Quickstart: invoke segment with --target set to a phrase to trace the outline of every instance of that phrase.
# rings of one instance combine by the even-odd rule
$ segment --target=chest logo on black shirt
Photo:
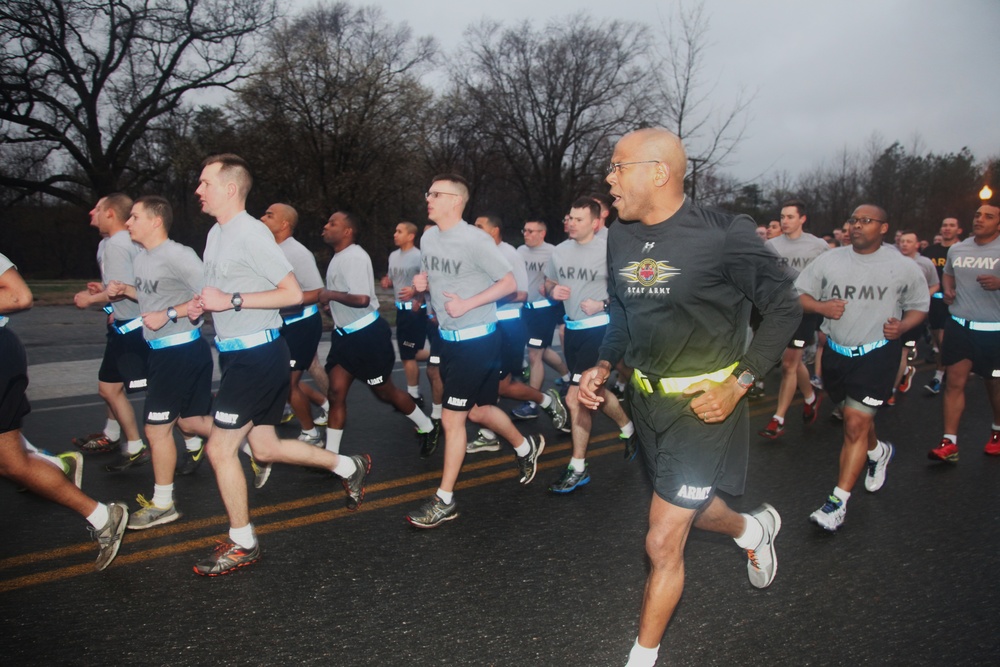
[[[636,262],[631,262],[622,268],[618,273],[630,284],[638,284],[644,287],[649,287],[667,282],[672,277],[679,274],[680,270],[665,261],[659,261],[649,258]]]

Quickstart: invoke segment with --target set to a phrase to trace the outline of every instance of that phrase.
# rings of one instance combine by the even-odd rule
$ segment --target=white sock
[[[996,423],[992,423],[992,430],[996,431],[1000,431],[1000,425],[999,425]]]
[[[326,430],[326,449],[335,453],[339,453],[343,433],[343,429],[334,429],[328,427]]]
[[[807,405],[812,405],[816,400],[817,396],[818,395],[814,392],[811,398],[812,399],[804,399],[804,403]]]
[[[319,438],[320,435],[318,430],[315,426],[308,430],[301,430],[301,434],[307,436],[311,438]]]
[[[433,403],[432,405],[431,418],[441,420],[442,416],[443,405],[438,403]]]
[[[628,661],[625,667],[654,667],[658,656],[659,645],[653,648],[646,648],[639,645],[637,638],[630,652]]]
[[[257,542],[252,523],[248,523],[245,527],[237,528],[229,527],[229,537],[231,541],[240,546],[247,549],[253,548]]]
[[[106,425],[104,429],[104,434],[112,441],[119,439],[121,436],[121,430],[119,422],[117,420],[109,418],[106,422]]]
[[[625,426],[621,427],[620,431],[622,438],[629,438],[633,435],[635,431],[633,422],[629,421]]]
[[[570,458],[569,465],[574,471],[579,472],[583,472],[586,466],[585,459],[579,458]]]
[[[841,500],[845,506],[850,497],[851,493],[837,486],[833,491],[832,495],[836,497]]]
[[[168,485],[158,485],[154,484],[154,492],[152,502],[154,506],[161,509],[165,509],[173,505],[173,496],[174,484],[172,483]]]
[[[445,491],[439,488],[435,494],[446,504],[451,504],[453,500],[454,493]]]
[[[945,370],[939,370],[935,371],[934,379],[935,379],[939,381],[943,380],[945,374]]]
[[[571,379],[571,375],[572,374],[568,373],[559,378],[563,381],[568,383]]]
[[[419,396],[419,386],[413,386],[407,385],[407,391],[410,396],[416,400]]]
[[[881,459],[884,455],[887,449],[886,445],[881,441],[877,440],[875,448],[867,453],[869,459],[875,461]]]
[[[320,406],[323,411],[328,413],[329,412],[330,404],[328,400],[324,400],[323,404]]]
[[[952,444],[956,444],[957,446],[957,435],[955,434],[945,434],[944,433],[943,438],[949,440]]]
[[[108,506],[102,503],[98,503],[97,507],[94,512],[87,517],[87,521],[96,529],[101,529],[109,522],[109,511]]]
[[[784,417],[779,416],[775,414],[772,418],[777,421],[780,425],[784,425]]]
[[[430,418],[419,409],[419,407],[415,407],[414,411],[410,414],[406,415],[416,426],[419,432],[424,433],[430,432],[433,428],[433,424]]]
[[[550,395],[546,393],[543,393],[542,398],[540,404],[542,408],[548,408],[552,403],[552,399]],[[535,403],[531,400],[530,404],[534,407]]]
[[[347,478],[354,474],[357,470],[357,466],[351,457],[344,456],[338,456],[338,461],[336,465],[333,469],[333,472],[341,478]]]
[[[126,453],[129,455],[134,455],[139,453],[145,446],[142,440],[140,438],[139,440],[131,441],[131,440],[127,442],[127,446]]]
[[[497,438],[496,433],[489,429],[484,427],[479,429],[479,433],[484,439],[493,440]]]
[[[624,392],[625,388],[625,382],[623,381],[617,381],[616,383],[616,387],[619,391]]]
[[[526,438],[522,442],[522,444],[517,446],[514,448],[517,455],[523,457],[530,453],[531,449],[529,444]]]
[[[758,520],[753,516],[744,513],[740,515],[745,518],[745,529],[743,534],[734,540],[741,549],[748,549],[755,548],[761,541],[764,535],[763,528]]]
[[[185,439],[185,447],[188,452],[195,452],[199,450],[203,445],[203,441],[201,437],[195,436],[190,438]]]
[[[253,458],[252,450],[248,441],[249,440],[244,440],[240,448],[247,456]]]

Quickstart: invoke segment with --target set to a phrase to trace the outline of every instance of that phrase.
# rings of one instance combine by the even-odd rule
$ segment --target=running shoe
[[[530,402],[526,401],[522,403],[522,405],[512,410],[511,415],[517,420],[525,420],[536,419],[538,416],[538,410],[537,406],[532,406]]]
[[[420,442],[420,447],[419,454],[421,459],[426,459],[432,456],[438,447],[440,434],[442,429],[441,420],[432,420],[432,430],[428,432],[424,433],[417,432],[418,438]]]
[[[785,428],[784,424],[779,422],[776,418],[772,418],[764,429],[757,432],[759,436],[771,439],[775,439],[784,433]]]
[[[213,577],[230,573],[239,568],[250,565],[258,560],[260,556],[259,541],[250,549],[240,546],[230,541],[220,541],[209,556],[195,565],[193,569],[197,575]]]
[[[159,508],[140,494],[136,498],[141,508],[132,514],[128,522],[128,529],[141,530],[172,522],[180,518],[181,514],[177,511],[175,503],[166,508]]]
[[[71,442],[85,453],[106,453],[116,450],[121,442],[121,438],[112,440],[102,432],[88,435],[82,438],[73,438]]]
[[[886,407],[894,407],[896,404],[896,391],[894,388],[893,392],[887,400],[885,404]]]
[[[992,430],[990,439],[986,444],[984,448],[984,453],[988,455],[996,456],[1000,455],[1000,431],[996,430]]]
[[[57,458],[62,462],[65,474],[78,488],[82,488],[83,464],[83,455],[78,452],[66,452],[57,455]]]
[[[886,468],[891,461],[894,455],[894,447],[891,443],[879,441],[882,446],[883,455],[877,459],[867,458],[867,472],[864,483],[867,491],[872,492],[878,491],[884,485],[886,474]]]
[[[822,379],[818,376],[814,374],[810,376],[810,383],[816,390],[821,391],[823,390],[823,383]]]
[[[252,457],[250,461],[252,470],[254,474],[254,487],[258,489],[262,488],[267,482],[272,471],[272,464],[269,463],[261,465]]]
[[[449,503],[445,503],[436,493],[431,499],[423,504],[417,511],[407,515],[406,519],[413,527],[424,529],[434,528],[446,521],[452,520],[458,517],[457,504],[454,499]]]
[[[201,464],[205,457],[205,447],[204,441],[197,450],[186,450],[181,465],[177,468],[176,475],[183,476],[193,474]]]
[[[846,513],[846,505],[836,496],[830,495],[822,507],[814,512],[810,516],[810,520],[821,528],[830,532],[836,532],[839,527],[843,524]]]
[[[897,388],[900,393],[907,393],[912,386],[912,381],[916,371],[915,367],[911,366],[907,366],[906,371],[905,371]]]
[[[781,519],[779,513],[769,504],[765,503],[752,513],[751,517],[759,522],[763,530],[763,536],[759,544],[754,548],[745,550],[748,559],[747,568],[750,583],[755,587],[761,589],[768,587],[773,581],[776,574],[778,564],[774,544],[775,539],[781,528]]]
[[[322,437],[319,435],[313,436],[301,430],[297,438],[300,441],[313,446],[321,448],[325,447]]]
[[[843,411],[841,406],[836,406],[831,412],[830,416],[831,420],[839,421],[843,422]]]
[[[95,564],[97,571],[101,571],[108,567],[117,555],[125,529],[128,523],[129,511],[125,503],[113,502],[107,505],[109,514],[109,518],[106,524],[99,530],[92,527],[88,527],[92,537],[99,545],[99,553]]]
[[[327,426],[329,419],[327,410],[320,408],[320,414],[312,420],[315,426]]]
[[[481,429],[477,434],[476,439],[467,443],[466,454],[472,454],[480,452],[493,452],[501,450],[500,438],[496,436],[490,437],[485,436]]]
[[[765,397],[765,390],[763,381],[756,381],[748,390],[747,394],[750,399],[757,399]]]
[[[820,405],[822,401],[822,394],[818,391],[814,393],[814,401],[810,404],[803,403],[802,417],[804,424],[809,425],[813,424],[817,420]]]
[[[347,496],[345,504],[346,508],[350,511],[356,511],[360,507],[365,495],[365,485],[366,479],[371,469],[372,462],[368,454],[354,455],[350,457],[356,466],[356,471],[348,477],[341,480]]]
[[[294,417],[294,412],[289,404],[286,403],[284,407],[280,423],[283,424],[290,422]]]
[[[631,436],[626,437],[621,433],[619,433],[619,441],[623,443],[624,452],[624,459],[630,463],[636,456],[638,448],[638,439],[637,435],[634,431]]]
[[[529,484],[534,478],[537,471],[538,460],[545,447],[545,441],[543,436],[539,435],[527,436],[526,440],[530,448],[529,453],[524,456],[517,456],[516,460],[520,473],[519,482],[523,485]]]
[[[941,392],[942,381],[935,376],[928,383],[924,385],[924,389],[932,395],[937,395]]]
[[[957,445],[947,438],[943,438],[939,446],[929,451],[928,458],[935,461],[939,460],[957,464],[959,457],[959,453]]]
[[[130,468],[147,464],[151,462],[151,457],[150,448],[144,445],[140,451],[134,454],[129,455],[121,454],[116,462],[105,466],[106,471],[111,472],[122,472]]]
[[[551,399],[550,406],[542,408],[551,419],[553,425],[558,431],[569,432],[568,421],[568,413],[566,408],[559,393],[556,389],[550,389],[547,393]]]
[[[551,492],[561,494],[566,494],[572,492],[578,487],[588,484],[591,478],[589,474],[589,465],[585,462],[583,471],[576,471],[573,467],[568,465],[558,480],[547,489]]]

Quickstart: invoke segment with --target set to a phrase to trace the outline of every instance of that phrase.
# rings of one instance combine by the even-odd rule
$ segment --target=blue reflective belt
[[[103,311],[108,314],[113,314],[114,310],[113,306],[110,304],[105,304],[102,308]]]
[[[161,349],[184,344],[195,341],[200,337],[200,329],[192,329],[192,330],[155,339],[146,340],[148,346],[152,349]]]
[[[869,353],[890,343],[885,339],[871,343],[856,347],[849,347],[838,344],[827,336],[827,347],[836,352],[844,356],[853,357],[859,357]]]
[[[497,319],[501,321],[516,319],[520,318],[521,314],[520,308],[512,308],[510,309],[498,309],[496,313]]]
[[[439,329],[439,335],[444,341],[455,342],[470,340],[488,335],[496,330],[496,323],[490,323],[479,325],[458,330]]]
[[[343,327],[338,327],[334,329],[338,335],[344,336],[355,332],[364,328],[374,322],[379,318],[379,311],[374,311]]]
[[[133,319],[120,326],[116,324],[112,325],[112,327],[116,333],[123,335],[139,329],[142,325],[142,317]]]
[[[304,307],[300,313],[295,315],[291,315],[282,318],[285,325],[289,325],[302,320],[319,313],[318,307],[315,303],[311,305]]]
[[[215,345],[219,352],[230,352],[248,349],[259,346],[272,341],[280,337],[280,329],[268,329],[253,334],[223,339],[216,336],[215,341]]]
[[[549,307],[553,305],[549,299],[543,299],[525,303],[524,307],[528,309],[536,309]]]
[[[1000,331],[1000,322],[992,322],[970,321],[952,315],[952,319],[962,326],[971,330],[977,331],[992,332]]]
[[[395,303],[397,310],[404,310],[409,311],[414,310],[414,306],[412,301],[406,301],[404,302],[400,301],[396,301]],[[426,309],[426,303],[422,303],[419,307],[421,309]]]
[[[0,316],[0,327],[5,327],[9,321],[9,318],[5,316]]]
[[[932,294],[932,298],[938,299],[942,299],[944,298],[943,294],[944,293],[939,291]]]
[[[564,320],[566,324],[567,329],[572,330],[580,330],[592,328],[609,324],[610,318],[607,313],[600,313],[600,314],[579,320],[571,320],[568,316],[564,316]]]

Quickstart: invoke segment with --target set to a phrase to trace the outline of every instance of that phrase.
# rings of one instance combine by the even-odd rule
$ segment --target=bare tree
[[[269,26],[276,18],[275,0],[5,0],[0,6],[0,185],[22,193],[37,192],[85,207],[91,195],[118,190],[137,191],[164,168],[156,158],[155,133],[159,124],[180,108],[186,93],[229,86],[244,77],[252,51],[248,46],[254,33]]]

